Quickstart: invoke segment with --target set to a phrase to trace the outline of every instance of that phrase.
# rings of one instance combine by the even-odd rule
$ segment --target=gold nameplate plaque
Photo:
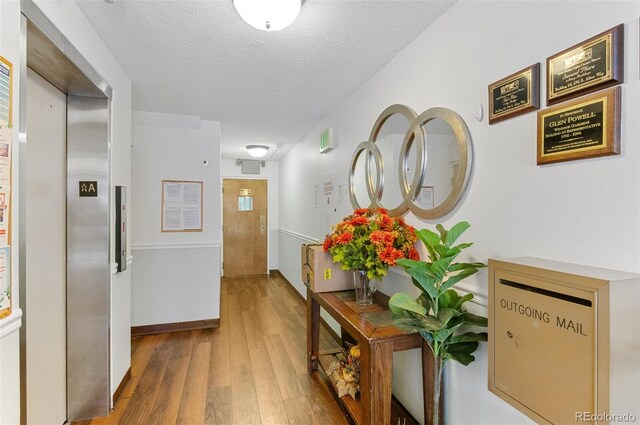
[[[539,74],[540,62],[533,65],[506,77],[490,85],[488,89],[489,93],[489,125],[530,111],[539,109]]]
[[[554,55],[547,59],[547,104],[553,104],[607,87],[622,83],[624,79],[624,62],[623,58],[624,52],[624,25],[621,24],[613,28]]]
[[[600,92],[538,112],[537,161],[538,165],[556,162],[567,161],[616,154],[620,154],[620,117],[621,91],[620,86]]]

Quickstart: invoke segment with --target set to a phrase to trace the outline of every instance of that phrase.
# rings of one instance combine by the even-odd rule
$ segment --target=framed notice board
[[[202,232],[203,228],[202,222],[203,212],[203,181],[162,180],[162,205],[161,232]]]

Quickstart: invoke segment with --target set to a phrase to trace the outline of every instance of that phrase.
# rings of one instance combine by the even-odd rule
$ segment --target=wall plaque
[[[621,24],[613,28],[567,49],[547,59],[547,104],[553,104],[566,99],[575,97],[606,87],[623,83],[624,25]]]
[[[537,63],[489,85],[489,125],[529,111],[539,109],[539,73],[540,63]]]
[[[79,197],[98,197],[98,188],[97,181],[79,181]]]
[[[616,154],[620,154],[620,87],[599,92],[567,103],[538,112],[538,131],[537,164],[542,164]]]

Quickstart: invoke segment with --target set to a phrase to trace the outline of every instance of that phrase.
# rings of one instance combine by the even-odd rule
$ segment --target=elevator
[[[21,34],[19,174],[20,306],[24,314],[21,332],[21,421],[28,424],[58,424],[107,415],[111,406],[110,357],[110,222],[110,102],[113,92],[108,84],[56,28],[31,0],[22,0]]]

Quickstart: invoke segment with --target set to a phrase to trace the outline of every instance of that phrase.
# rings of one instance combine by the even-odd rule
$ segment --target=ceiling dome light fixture
[[[241,17],[246,23],[257,29],[267,31],[278,31],[285,28],[294,22],[298,15],[301,7],[301,0],[233,0],[234,6]]]
[[[269,147],[265,145],[247,145],[246,148],[250,156],[257,158],[260,158],[265,156],[269,149]]]

